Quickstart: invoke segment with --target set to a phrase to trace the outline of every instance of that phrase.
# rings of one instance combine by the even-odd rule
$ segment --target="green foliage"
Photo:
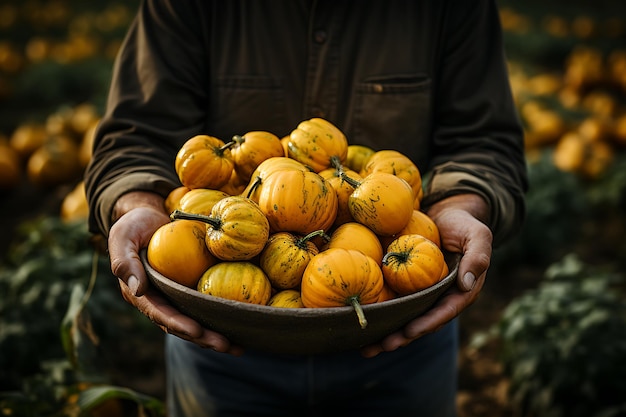
[[[617,231],[623,228],[623,220],[626,216],[626,153],[618,154],[612,167],[599,180],[587,181],[573,174],[564,172],[556,168],[552,162],[552,150],[545,150],[538,161],[528,164],[529,189],[526,195],[527,212],[523,228],[513,240],[498,248],[494,252],[492,269],[505,271],[518,265],[546,266],[570,252],[579,252],[581,244],[589,254],[598,255],[609,253],[619,259],[626,259],[626,243]]]
[[[626,321],[625,296],[626,280],[623,274],[614,273],[584,264],[577,256],[569,254],[546,270],[545,279],[537,288],[511,302],[489,335],[480,335],[473,341],[478,347],[487,340],[497,340],[501,349],[501,358],[511,382],[511,399],[520,417],[599,417],[622,416],[626,414]]]
[[[66,224],[55,217],[46,217],[23,225],[19,229],[18,239],[0,265],[0,290],[4,296],[0,300],[0,370],[0,409],[13,415],[26,416],[58,416],[73,415],[90,410],[113,398],[131,402],[138,411],[133,415],[159,416],[164,414],[163,404],[158,400],[123,387],[108,385],[107,362],[102,360],[100,341],[113,333],[118,325],[119,316],[127,306],[120,297],[106,257],[100,256],[89,242],[90,236],[84,222]],[[71,402],[72,395],[80,400]]]

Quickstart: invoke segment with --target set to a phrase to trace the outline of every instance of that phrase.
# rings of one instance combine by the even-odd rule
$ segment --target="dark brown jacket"
[[[364,144],[376,149],[396,149],[412,157],[425,177],[430,177],[423,204],[427,205],[446,196],[470,191],[485,196],[491,207],[491,226],[497,242],[509,237],[520,227],[524,213],[523,195],[527,186],[522,132],[509,87],[497,10],[493,0],[330,0],[326,1],[308,0],[144,0],[116,61],[107,109],[97,134],[92,162],[85,175],[91,210],[90,227],[93,232],[108,234],[112,205],[121,194],[134,190],[150,190],[165,195],[179,184],[174,168],[175,153],[186,140],[197,134],[208,134],[225,140],[252,130],[267,130],[281,137],[295,128],[300,121],[313,117],[324,117],[344,131],[350,144]]]

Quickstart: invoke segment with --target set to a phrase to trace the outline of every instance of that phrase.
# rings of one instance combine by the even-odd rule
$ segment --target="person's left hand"
[[[451,197],[432,206],[428,213],[438,226],[441,238],[442,248],[450,252],[462,254],[458,271],[457,285],[450,288],[428,312],[411,321],[402,329],[385,337],[380,342],[363,347],[360,353],[365,357],[372,357],[384,351],[392,351],[439,329],[456,317],[476,300],[484,284],[491,257],[493,236],[490,230],[485,223],[488,211],[486,203],[477,195],[466,194]]]

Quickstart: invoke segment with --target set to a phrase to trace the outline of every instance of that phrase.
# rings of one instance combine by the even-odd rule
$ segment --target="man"
[[[522,133],[508,83],[497,9],[493,1],[309,1],[202,1],[143,1],[116,62],[107,109],[97,133],[92,161],[86,175],[91,231],[107,236],[112,270],[119,279],[122,296],[168,333],[166,341],[169,416],[314,415],[343,412],[358,415],[388,415],[455,416],[457,316],[478,297],[489,265],[492,247],[513,236],[525,216],[523,195],[527,187]],[[245,350],[179,312],[150,285],[137,255],[157,228],[170,220],[162,205],[165,196],[179,183],[173,168],[174,155],[186,140],[199,133],[226,139],[251,130],[267,130],[282,138],[303,120],[322,116],[340,128],[351,143],[379,149],[397,149],[411,158],[429,179],[421,206],[437,223],[445,250],[462,254],[457,285],[432,310],[375,344],[353,352],[314,356],[281,356]]]

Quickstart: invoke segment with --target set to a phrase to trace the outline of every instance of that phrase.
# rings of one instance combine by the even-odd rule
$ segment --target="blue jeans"
[[[317,416],[340,415],[365,417],[398,416],[455,417],[456,411],[458,330],[455,320],[438,332],[424,337],[403,348],[368,359],[362,357],[355,351],[315,356],[274,355],[250,351],[239,357],[214,352],[170,335],[166,338],[167,409],[169,417],[280,416]]]

